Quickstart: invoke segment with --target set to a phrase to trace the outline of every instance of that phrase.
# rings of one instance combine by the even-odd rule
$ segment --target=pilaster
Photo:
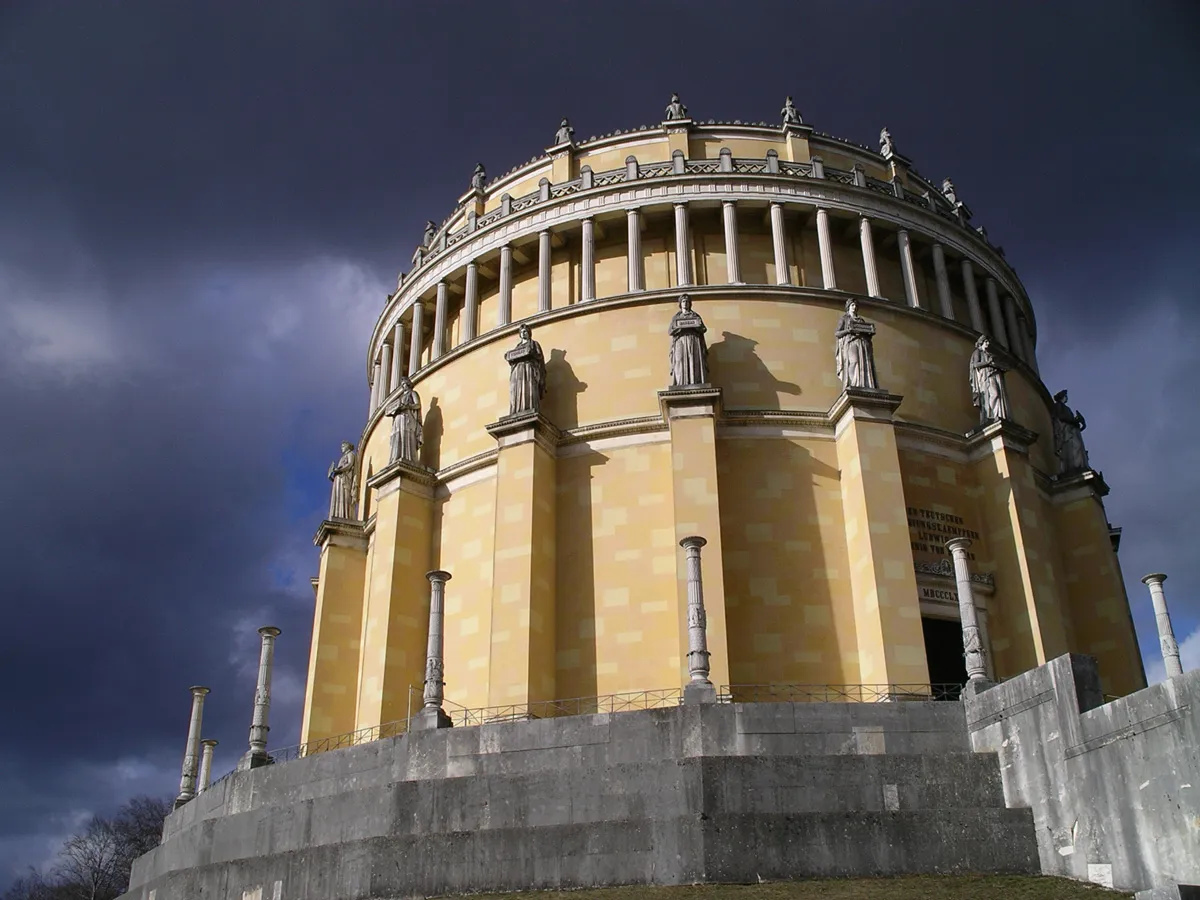
[[[809,162],[811,158],[809,139],[813,129],[809,126],[804,125],[786,124],[783,128],[787,159],[792,162]]]
[[[366,575],[367,541],[362,522],[346,520],[325,520],[314,537],[314,544],[320,548],[319,574],[316,580],[316,600],[300,740],[304,743],[355,730],[361,634]]]
[[[668,149],[667,155],[669,159],[677,151],[682,152],[685,158],[689,156],[689,131],[692,124],[692,119],[675,119],[662,122],[662,126],[667,137]]]
[[[555,698],[556,458],[557,429],[539,412],[506,417],[486,428],[498,444],[489,687],[489,706],[518,705]]]
[[[710,679],[714,685],[730,684],[722,546],[716,452],[715,425],[721,406],[721,389],[710,385],[697,385],[658,392],[661,410],[670,430],[673,466],[672,486],[676,541],[698,535],[706,539],[704,604],[707,618],[707,649],[709,653]],[[688,570],[685,556],[677,556],[675,611],[678,627],[678,646],[675,654],[680,660],[680,685],[688,685]]]
[[[846,389],[828,413],[835,430],[852,597],[856,625],[860,682],[868,684],[927,684],[929,680],[919,602],[893,418],[903,398],[885,392]]]
[[[428,469],[403,462],[394,462],[367,481],[367,486],[375,490],[375,523],[361,639],[361,659],[356,728],[364,728],[402,719],[408,714],[409,687],[423,684],[428,596],[425,574],[431,567],[432,545],[432,517],[436,479]]]

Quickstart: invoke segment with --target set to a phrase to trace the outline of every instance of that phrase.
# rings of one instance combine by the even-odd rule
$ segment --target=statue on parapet
[[[705,338],[706,328],[699,314],[692,310],[692,300],[686,292],[678,298],[679,308],[670,321],[668,331],[671,338],[670,355],[671,387],[683,387],[708,384],[707,348]]]
[[[895,153],[892,138],[888,129],[885,127],[881,130],[879,138],[881,155],[888,159]]]
[[[432,220],[428,220],[424,229],[422,241],[422,246],[429,248],[433,243],[436,233],[436,225]]]
[[[1070,474],[1090,469],[1089,457],[1082,438],[1082,432],[1086,427],[1086,422],[1083,416],[1069,407],[1067,403],[1068,393],[1065,389],[1054,395],[1054,404],[1052,412],[1055,453],[1058,457],[1060,465],[1060,474]]]
[[[836,373],[845,388],[869,390],[879,390],[877,382],[873,353],[873,337],[877,328],[857,314],[857,304],[853,299],[846,302],[845,312],[838,323],[835,333],[835,353]]]
[[[802,118],[794,105],[792,96],[787,96],[783,107],[781,111],[782,121],[782,125],[803,125]]]
[[[973,404],[979,409],[981,426],[992,421],[1010,418],[1009,405],[1004,380],[1004,373],[1008,368],[1003,366],[991,351],[989,338],[982,334],[977,341],[970,360],[969,376]]]
[[[541,345],[532,338],[531,330],[526,323],[519,326],[519,339],[516,347],[504,354],[510,365],[510,416],[539,412],[541,400],[546,390],[546,367]]]
[[[573,143],[573,138],[574,130],[570,125],[568,120],[565,116],[561,121],[555,136],[554,142],[554,146],[558,146],[564,144]]]
[[[473,172],[470,183],[471,190],[483,192],[486,181],[486,171],[483,163],[478,163]]]
[[[687,107],[682,104],[678,93],[672,93],[670,102],[665,111],[665,121],[678,120],[687,119]]]
[[[947,176],[943,181],[941,190],[946,200],[955,208],[960,205],[956,195],[955,187],[951,179]]]
[[[357,503],[357,457],[354,446],[351,442],[343,441],[341,445],[341,456],[329,466],[328,477],[332,484],[329,519],[354,519]]]
[[[386,415],[392,418],[389,463],[401,461],[415,465],[419,463],[419,454],[423,439],[423,432],[421,418],[421,401],[408,376],[401,376],[399,383],[397,400],[386,410]]]

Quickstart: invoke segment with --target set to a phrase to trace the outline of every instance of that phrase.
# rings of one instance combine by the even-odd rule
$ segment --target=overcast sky
[[[139,792],[175,793],[193,682],[212,686],[204,732],[220,741],[216,771],[226,771],[246,745],[260,624],[280,625],[272,745],[297,741],[317,558],[310,540],[327,506],[326,468],[342,439],[357,440],[366,411],[365,354],[368,332],[428,220],[444,218],[480,159],[496,175],[542,151],[566,114],[580,137],[657,122],[673,90],[699,119],[775,121],[786,93],[816,129],[872,145],[882,125],[927,178],[948,176],[1022,277],[1039,316],[1041,370],[1051,391],[1065,387],[1088,421],[1087,447],[1110,485],[1109,519],[1124,529],[1121,558],[1148,668],[1161,678],[1151,609],[1139,576],[1161,569],[1190,666],[1200,664],[1200,470],[1197,461],[1200,303],[1200,9],[1194,3],[890,2],[870,3],[569,3],[189,2],[3,2],[0,7],[0,554],[4,619],[0,632],[0,889],[27,864],[41,864],[80,821]]]

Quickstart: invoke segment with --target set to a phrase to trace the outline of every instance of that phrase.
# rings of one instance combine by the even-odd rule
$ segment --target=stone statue
[[[875,326],[857,315],[857,304],[853,299],[846,302],[846,311],[840,319],[835,333],[836,345],[835,352],[836,372],[844,387],[878,391],[873,354],[873,336],[876,330]]]
[[[425,247],[420,245],[415,250],[412,257],[411,263],[414,270],[422,265],[425,257]]]
[[[671,387],[681,387],[708,384],[707,348],[704,336],[706,328],[699,314],[693,311],[691,297],[685,293],[678,298],[679,310],[673,315],[668,329],[671,340],[670,355]]]
[[[405,277],[405,272],[399,272],[397,277],[396,286],[396,292],[398,293],[402,288],[404,283]]]
[[[672,93],[670,102],[665,111],[665,121],[687,119],[687,107],[682,104],[677,93]]]
[[[1090,468],[1089,458],[1082,439],[1082,432],[1087,427],[1083,415],[1071,410],[1067,403],[1068,393],[1065,389],[1055,394],[1052,414],[1055,452],[1060,461],[1060,474],[1079,472]]]
[[[483,191],[486,183],[486,172],[483,163],[478,163],[473,172],[470,183],[472,190],[479,191]]]
[[[942,187],[942,192],[947,201],[953,206],[957,207],[959,203],[957,199],[955,188],[951,179],[948,177],[943,180]]]
[[[544,357],[540,344],[531,338],[531,330],[527,324],[522,324],[519,328],[519,341],[515,348],[505,353],[505,359],[510,363],[510,416],[539,412],[540,402],[546,390],[546,369]]]
[[[397,399],[386,412],[387,416],[392,417],[389,463],[400,461],[415,464],[419,463],[419,453],[423,438],[421,418],[421,401],[408,376],[401,376],[399,383],[399,391]]]
[[[341,445],[341,456],[329,467],[328,477],[332,484],[329,519],[355,519],[357,487],[357,459],[353,443],[343,441]]]
[[[436,232],[436,224],[430,219],[426,224],[424,229],[422,241],[422,246],[427,248],[431,246],[434,240]]]
[[[880,153],[886,158],[892,156],[894,152],[894,148],[891,135],[888,129],[885,126],[881,131],[879,136],[880,146]]]
[[[794,105],[792,96],[788,96],[781,111],[783,125],[799,125],[803,124],[800,114]]]
[[[573,142],[574,129],[569,124],[568,119],[564,117],[561,122],[554,139],[554,145],[556,146]]]
[[[970,360],[970,381],[973,404],[980,410],[980,424],[986,424],[992,420],[1006,419],[1010,417],[1008,402],[1003,375],[1007,368],[1000,364],[990,350],[990,340],[985,336],[981,335],[976,344]]]

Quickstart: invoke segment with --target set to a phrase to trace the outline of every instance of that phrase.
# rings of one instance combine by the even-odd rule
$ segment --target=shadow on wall
[[[588,384],[579,379],[566,359],[567,351],[562,349],[552,349],[546,366],[547,380],[547,391],[544,400],[543,413],[558,429],[569,429],[579,426],[578,404],[578,396],[588,388]]]
[[[742,335],[726,331],[722,333],[722,340],[709,345],[709,380],[723,389],[725,406],[731,408],[780,409],[779,394],[802,395],[802,389],[797,384],[778,380],[755,352],[758,342]]]
[[[444,430],[442,409],[438,402],[438,398],[432,397],[430,401],[423,425],[423,441],[421,449],[421,463],[434,471],[440,470],[440,457],[441,443]]]

